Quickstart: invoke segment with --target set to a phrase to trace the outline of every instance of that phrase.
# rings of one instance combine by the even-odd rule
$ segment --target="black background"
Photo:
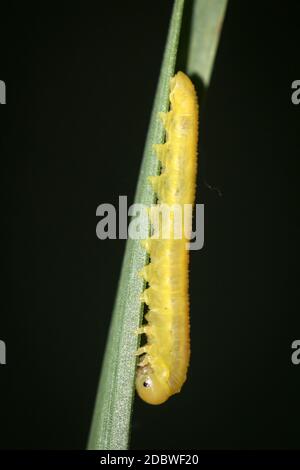
[[[85,449],[109,322],[124,249],[124,241],[101,241],[96,238],[96,207],[103,202],[117,204],[119,195],[127,195],[132,203],[173,1],[132,1],[128,2],[70,2],[54,9],[52,2],[1,8],[0,31],[0,77],[7,85],[7,105],[0,107],[1,202],[3,275],[1,301],[0,338],[7,344],[7,365],[0,367],[0,448]],[[205,203],[205,247],[191,255],[191,288],[192,358],[188,381],[180,394],[159,407],[150,407],[137,399],[134,408],[131,449],[299,448],[299,397],[300,367],[291,364],[291,342],[300,337],[297,271],[298,231],[299,118],[300,107],[291,103],[291,82],[300,78],[299,42],[300,6],[298,1],[230,0],[205,109],[201,109],[199,170],[197,202]]]

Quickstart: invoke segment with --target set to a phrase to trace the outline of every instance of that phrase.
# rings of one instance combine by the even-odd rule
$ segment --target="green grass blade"
[[[141,246],[140,241],[128,239],[123,262],[117,295],[103,362],[88,445],[88,449],[123,450],[127,448],[130,435],[130,425],[134,392],[134,384],[136,365],[135,352],[138,346],[138,339],[133,333],[138,327],[143,313],[140,296],[144,288],[144,281],[137,275],[147,261],[147,254]],[[174,73],[185,0],[175,0],[167,41],[148,132],[135,198],[135,202],[150,205],[156,200],[152,189],[147,180],[148,176],[158,174],[159,170],[158,161],[152,149],[153,143],[162,143],[164,139],[164,129],[157,115],[158,111],[167,111],[169,106],[169,80]],[[188,38],[186,70],[189,74],[197,74],[206,86],[208,85],[222,21],[227,0],[195,0],[189,4],[193,7],[193,17]],[[212,29],[212,24],[219,24],[219,29]]]
[[[205,88],[207,88],[210,80],[218,44],[223,22],[227,4],[227,0],[195,0],[192,4],[191,24],[188,41],[186,71],[191,76],[198,76],[201,80]]]

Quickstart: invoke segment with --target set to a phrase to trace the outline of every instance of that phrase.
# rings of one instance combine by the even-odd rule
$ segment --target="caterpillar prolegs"
[[[136,388],[140,397],[150,404],[160,404],[166,401],[170,396],[179,392],[186,378],[190,355],[188,276],[189,252],[187,247],[193,214],[184,219],[181,238],[174,237],[174,230],[168,240],[164,239],[159,232],[159,237],[151,237],[144,241],[144,246],[149,254],[150,262],[143,269],[141,274],[149,285],[142,294],[142,300],[147,305],[149,310],[145,316],[147,323],[138,330],[138,334],[146,334],[148,343],[138,349],[137,355],[141,356],[137,367]],[[182,72],[178,72],[170,81],[170,112],[159,113],[166,131],[166,143],[155,145],[155,152],[162,165],[161,175],[149,178],[157,197],[157,204],[151,212],[150,222],[163,203],[170,207],[174,205],[182,207],[194,203],[197,165],[198,117],[198,106],[196,92],[190,79]],[[171,208],[169,217],[172,223],[176,214]]]

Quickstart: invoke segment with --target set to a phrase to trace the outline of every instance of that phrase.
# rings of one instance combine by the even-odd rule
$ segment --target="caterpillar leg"
[[[141,242],[140,242],[142,246],[146,251],[148,253],[150,252],[151,246],[151,242],[148,238],[147,240],[141,240]]]
[[[141,356],[139,355],[146,354],[148,352],[148,348],[147,345],[145,346],[139,347],[135,353],[136,356]]]
[[[145,265],[141,270],[140,270],[138,274],[139,274],[139,276],[143,278],[146,281],[148,281],[149,277],[149,274],[151,270],[150,264]]]
[[[147,331],[148,329],[146,325],[144,326],[142,326],[135,330],[135,335],[147,334]]]
[[[138,364],[138,367],[144,367],[148,365],[149,363],[149,359],[147,353]]]

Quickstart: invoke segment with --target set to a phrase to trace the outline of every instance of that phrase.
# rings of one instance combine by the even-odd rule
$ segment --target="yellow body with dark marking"
[[[169,239],[163,239],[161,232],[157,238],[152,237],[143,243],[150,256],[150,262],[141,273],[150,286],[143,293],[142,300],[148,305],[149,310],[145,317],[148,322],[139,329],[139,334],[147,334],[147,344],[141,347],[136,353],[141,356],[137,371],[136,386],[139,396],[145,401],[151,404],[161,404],[174,394],[179,392],[186,378],[190,355],[189,321],[188,270],[189,257],[188,244],[192,214],[183,221],[183,235],[179,240],[172,230]],[[183,208],[185,204],[193,204],[195,197],[195,185],[197,164],[198,116],[197,98],[193,84],[184,73],[179,72],[170,80],[170,96],[171,108],[169,113],[159,113],[166,130],[166,143],[154,147],[162,166],[161,175],[149,178],[159,200],[152,210],[150,220],[156,216],[162,204],[179,205]],[[170,220],[174,221],[174,211],[170,210]]]

